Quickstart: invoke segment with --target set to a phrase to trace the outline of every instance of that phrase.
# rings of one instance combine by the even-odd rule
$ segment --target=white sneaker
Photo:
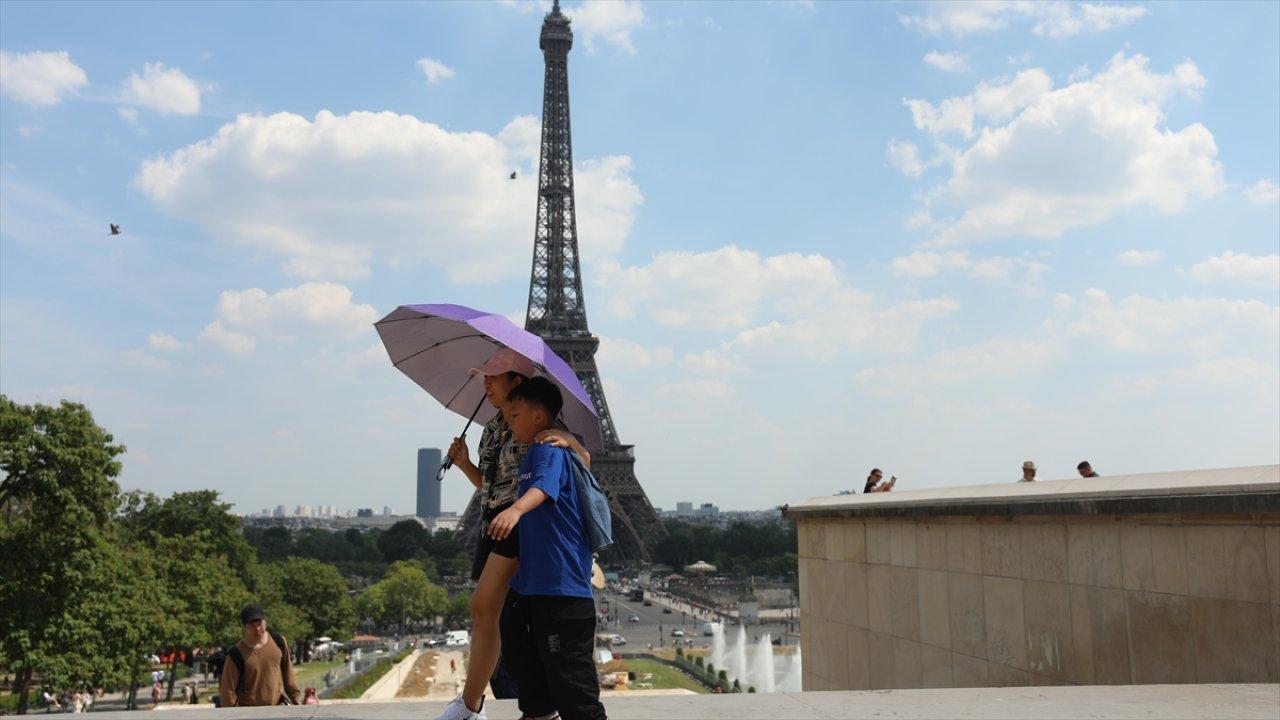
[[[488,720],[484,712],[484,697],[481,698],[480,707],[479,711],[472,711],[466,705],[461,694],[447,705],[444,711],[436,720]]]

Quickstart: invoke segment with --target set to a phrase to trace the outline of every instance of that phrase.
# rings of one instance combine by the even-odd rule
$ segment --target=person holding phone
[[[870,473],[864,486],[864,493],[885,492],[891,491],[896,483],[896,476],[892,477],[887,481],[883,481],[883,472],[878,468],[873,468]]]

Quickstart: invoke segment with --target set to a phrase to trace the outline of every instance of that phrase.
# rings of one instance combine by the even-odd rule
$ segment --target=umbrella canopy
[[[561,418],[570,431],[580,436],[585,447],[592,452],[604,450],[600,424],[593,402],[570,367],[541,338],[518,327],[504,316],[450,304],[402,305],[376,323],[375,327],[394,366],[450,410],[481,423],[488,422],[498,410],[484,401],[483,377],[470,375],[470,369],[480,366],[501,348],[508,347],[529,359],[541,373],[560,388],[564,401]]]

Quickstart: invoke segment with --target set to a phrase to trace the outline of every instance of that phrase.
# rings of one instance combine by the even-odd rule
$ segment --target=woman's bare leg
[[[462,695],[465,705],[474,711],[478,709],[485,688],[497,664],[500,654],[499,620],[510,582],[518,567],[518,560],[491,553],[486,562],[471,601],[471,612],[473,623],[470,654],[465,684]]]

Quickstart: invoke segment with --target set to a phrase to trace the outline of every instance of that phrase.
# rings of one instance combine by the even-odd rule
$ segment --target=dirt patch
[[[419,656],[410,670],[408,676],[402,683],[396,695],[397,698],[403,698],[426,697],[435,679],[436,662],[439,655],[435,652],[426,652]]]

